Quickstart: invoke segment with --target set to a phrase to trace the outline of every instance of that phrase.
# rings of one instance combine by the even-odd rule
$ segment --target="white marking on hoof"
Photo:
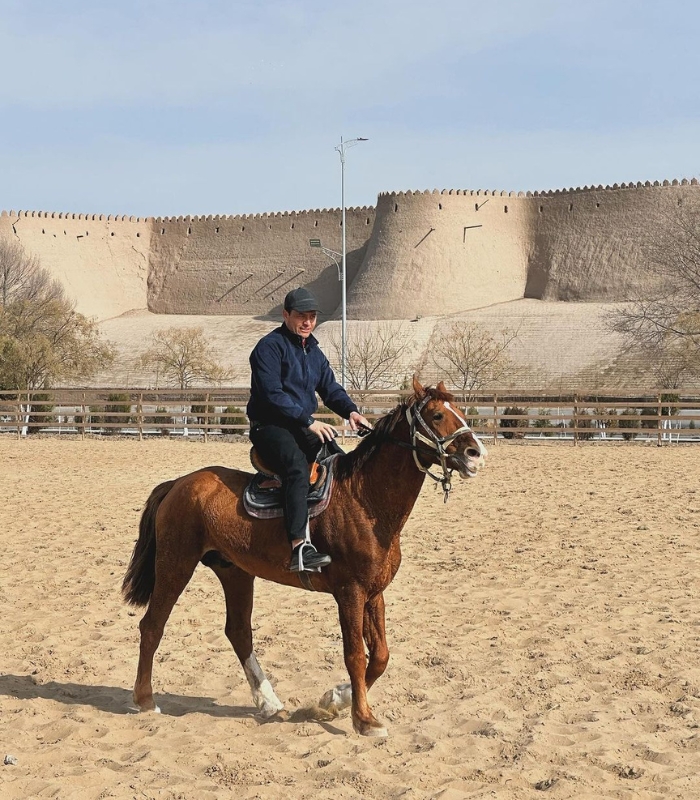
[[[253,692],[254,699],[261,716],[266,720],[283,709],[284,705],[277,697],[269,682],[266,678],[262,683],[258,692]]]
[[[319,705],[322,709],[338,713],[351,705],[352,701],[352,690],[350,682],[346,682],[338,685],[324,694],[319,703]]]
[[[254,653],[251,654],[244,664],[244,671],[250,686],[254,702],[262,718],[267,719],[280,711],[284,708],[283,704],[277,697],[269,681],[260,667]]]
[[[161,709],[156,705],[152,708],[142,708],[135,705],[129,705],[127,710],[137,713],[146,713],[150,712],[155,713],[161,713]]]

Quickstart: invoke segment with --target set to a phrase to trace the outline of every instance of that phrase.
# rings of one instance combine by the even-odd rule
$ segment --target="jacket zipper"
[[[306,345],[304,341],[302,341],[303,362],[303,370],[305,383],[305,387],[308,391],[309,387],[309,374],[307,356],[307,352]]]

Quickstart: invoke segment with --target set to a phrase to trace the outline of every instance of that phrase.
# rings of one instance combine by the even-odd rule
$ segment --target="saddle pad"
[[[268,519],[282,517],[284,512],[282,506],[282,488],[261,488],[260,483],[267,481],[270,477],[258,472],[252,479],[244,491],[243,502],[245,510],[250,516],[261,519]],[[322,485],[314,488],[307,497],[309,515],[310,519],[319,515],[328,507],[332,492],[334,462],[338,454],[334,454],[320,463],[326,467],[327,475]]]

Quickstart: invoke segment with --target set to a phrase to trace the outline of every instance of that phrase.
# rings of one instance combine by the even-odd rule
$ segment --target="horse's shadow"
[[[0,694],[24,700],[39,699],[53,700],[68,705],[89,705],[104,712],[122,715],[138,713],[134,709],[131,691],[121,687],[98,685],[89,685],[67,682],[48,681],[44,683],[36,683],[31,675],[1,675],[0,680]],[[254,716],[256,709],[252,707],[218,705],[212,698],[197,696],[185,696],[169,693],[159,693],[158,698],[159,705],[163,706],[163,713],[169,716],[182,716],[189,713],[204,713],[216,717],[228,717],[241,718]]]
[[[37,684],[31,675],[7,675],[0,675],[0,696],[7,696],[22,700],[45,699],[71,705],[88,705],[109,714],[129,715],[138,713],[134,707],[131,691],[120,687],[51,681]],[[158,693],[157,700],[164,716],[180,717],[192,713],[202,713],[217,718],[253,718],[260,724],[268,724],[276,722],[289,722],[296,723],[316,721],[329,733],[345,735],[344,731],[331,725],[324,719],[317,719],[301,710],[290,713],[284,711],[267,720],[261,719],[257,714],[257,709],[253,706],[220,705],[210,697],[181,695],[169,693]]]

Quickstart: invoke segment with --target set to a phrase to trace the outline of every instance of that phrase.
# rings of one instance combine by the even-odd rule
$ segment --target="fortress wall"
[[[632,289],[649,293],[657,280],[644,265],[644,249],[650,241],[667,233],[679,208],[700,210],[700,185],[694,180],[551,191],[531,194],[484,191],[403,192],[380,194],[377,208],[347,208],[348,316],[352,319],[410,319],[420,316],[445,315],[527,297],[545,300],[608,302],[625,299]],[[306,285],[319,297],[322,319],[338,314],[342,290],[334,260],[308,245],[311,238],[334,250],[341,250],[341,210],[327,209],[273,214],[143,219],[111,216],[36,212],[1,212],[0,234],[19,240],[63,284],[81,312],[102,320],[145,307],[155,313],[258,316],[277,315],[286,292],[298,285]]]
[[[321,314],[331,316],[340,304],[341,292],[337,266],[319,249],[308,246],[313,237],[332,250],[341,251],[341,210],[320,210],[258,215],[161,218],[118,217],[50,212],[1,212],[0,235],[20,241],[28,254],[36,255],[47,270],[61,282],[81,313],[103,320],[137,308],[172,314],[223,314],[268,315],[277,313],[286,292],[298,285],[306,285],[319,296]],[[348,284],[354,279],[364,256],[364,249],[374,224],[375,208],[346,208]]]
[[[348,293],[348,316],[361,319],[404,319],[417,316],[442,315],[524,297],[533,239],[533,206],[524,195],[517,196],[513,193],[452,190],[440,192],[407,192],[381,194],[378,201],[376,221],[362,266]]]
[[[678,207],[700,209],[700,187],[695,179],[594,187],[533,193],[490,191],[399,192],[380,195],[375,225],[361,269],[348,294],[348,313],[351,318],[382,319],[448,314],[526,297],[547,300],[609,302],[625,300],[634,291],[650,294],[659,280],[645,265],[645,248],[671,230]]]
[[[319,249],[309,247],[309,239],[320,239],[322,245],[336,251],[341,251],[341,210],[323,210],[243,216],[154,219],[148,287],[149,310],[157,313],[270,315],[279,312],[286,292],[299,285],[305,285],[316,294],[323,316],[333,315],[341,300],[341,288],[335,263]],[[375,222],[375,209],[371,208],[346,208],[348,282],[353,280],[362,262],[365,246]]]
[[[695,179],[651,184],[635,184],[552,192],[528,198],[534,209],[534,237],[525,296],[547,300],[578,301],[619,301],[629,298],[631,290],[647,294],[653,290],[658,280],[645,265],[644,249],[652,242],[669,233],[679,207],[700,209],[700,187]]]
[[[103,215],[68,214],[55,212],[11,211],[0,214],[0,236],[19,241],[27,253],[39,257],[42,266],[61,282],[67,294],[76,304],[76,309],[87,316],[101,320],[116,316],[133,309],[144,309],[147,303],[147,279],[151,226],[146,220],[133,217],[107,217]]]

